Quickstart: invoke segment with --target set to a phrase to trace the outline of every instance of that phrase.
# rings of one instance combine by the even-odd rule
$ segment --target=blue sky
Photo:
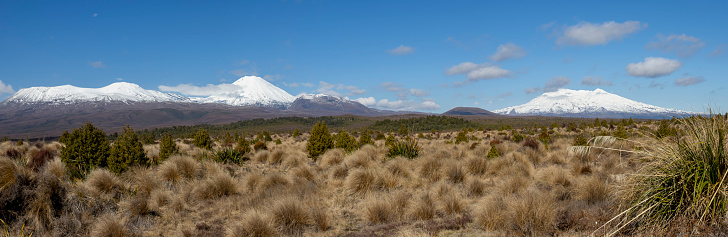
[[[3,1],[0,6],[0,100],[24,87],[70,85],[82,87],[102,87],[118,81],[136,83],[146,89],[165,90],[185,94],[190,85],[199,89],[232,82],[244,75],[258,75],[293,95],[301,93],[327,93],[346,97],[380,109],[442,112],[457,106],[473,106],[493,110],[525,103],[546,91],[562,88],[592,90],[598,88],[638,101],[663,107],[702,112],[706,106],[728,113],[728,82],[725,78],[728,64],[728,4],[721,1],[557,1],[304,1],[255,1],[206,3],[177,1],[72,1]]]

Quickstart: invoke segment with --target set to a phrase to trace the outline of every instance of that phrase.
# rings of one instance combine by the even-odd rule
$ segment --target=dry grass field
[[[178,140],[179,153],[151,167],[135,167],[118,175],[103,169],[94,169],[83,179],[70,179],[65,165],[58,157],[64,145],[57,142],[22,144],[7,142],[0,144],[0,215],[3,221],[1,235],[10,236],[361,236],[554,236],[686,234],[693,235],[717,233],[724,229],[722,218],[696,224],[694,219],[674,221],[669,225],[646,225],[642,222],[626,223],[621,217],[611,221],[630,205],[624,193],[632,175],[637,173],[649,159],[635,152],[660,141],[637,131],[655,131],[656,124],[638,124],[627,128],[631,141],[614,140],[598,145],[604,149],[592,149],[587,153],[573,148],[574,136],[612,131],[602,127],[571,131],[564,127],[551,128],[551,140],[547,145],[537,140],[538,134],[519,131],[528,138],[518,142],[512,141],[512,131],[474,131],[468,133],[469,142],[453,143],[458,132],[426,133],[430,138],[417,138],[421,154],[414,159],[386,157],[388,149],[381,139],[348,153],[341,149],[330,149],[315,161],[309,157],[306,148],[308,133],[298,137],[274,134],[273,140],[280,139],[282,143],[268,142],[266,150],[250,151],[241,165],[212,162],[208,157],[215,151],[206,151]],[[160,145],[144,145],[148,157],[158,157]],[[493,146],[498,154],[488,156]],[[219,143],[212,150],[221,150]]]

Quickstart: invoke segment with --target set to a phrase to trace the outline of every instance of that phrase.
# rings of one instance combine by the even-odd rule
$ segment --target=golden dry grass
[[[53,208],[52,199],[40,198],[37,193],[53,193],[33,188],[29,211],[21,215],[39,236],[57,234],[107,236],[279,236],[370,236],[365,233],[379,233],[373,236],[455,236],[588,235],[602,223],[612,217],[619,202],[614,186],[623,181],[625,176],[639,168],[640,160],[615,153],[604,153],[583,159],[570,152],[570,138],[556,138],[547,151],[541,143],[535,150],[508,140],[497,131],[468,133],[482,140],[450,145],[457,133],[440,133],[438,139],[419,139],[422,154],[414,159],[384,157],[387,151],[382,140],[349,153],[339,149],[328,150],[315,162],[307,156],[305,138],[282,137],[283,144],[269,143],[269,150],[255,151],[244,156],[249,159],[241,164],[220,164],[210,161],[200,150],[179,141],[180,153],[152,167],[135,167],[122,174],[115,174],[103,169],[94,169],[84,180],[69,180],[63,161],[54,158],[36,172],[28,168],[26,159],[39,148],[29,145],[17,146],[13,143],[0,143],[0,198],[9,197],[18,177],[28,177],[30,186],[42,182],[52,187],[51,178],[68,191],[60,212]],[[495,137],[502,143],[492,145],[500,149],[501,157],[485,158]],[[3,152],[11,149],[19,151],[22,157],[16,160],[4,156]],[[159,145],[147,145],[144,149],[153,156]],[[41,148],[61,149],[62,144],[48,143]]]

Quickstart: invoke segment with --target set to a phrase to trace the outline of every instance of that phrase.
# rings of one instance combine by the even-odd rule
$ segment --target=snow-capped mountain
[[[136,84],[124,82],[117,82],[101,88],[83,88],[67,85],[52,87],[34,87],[22,89],[3,102],[5,104],[15,103],[22,104],[44,104],[59,105],[89,102],[120,102],[125,103],[148,102],[188,102],[189,100],[185,97],[178,95],[151,90],[145,90]]]
[[[674,109],[668,109],[630,100],[614,94],[609,93],[601,89],[595,89],[594,91],[584,90],[559,89],[558,91],[545,93],[525,104],[516,106],[509,107],[493,111],[493,112],[506,115],[532,115],[553,116],[576,117],[599,117],[622,118],[632,117],[637,118],[658,118],[674,116],[688,116],[692,113]]]
[[[233,86],[237,86],[236,90],[206,97],[193,97],[189,99],[199,103],[221,103],[236,106],[254,106],[277,107],[286,107],[292,103],[296,98],[285,91],[275,86],[262,78],[255,76],[245,76],[232,83]]]
[[[344,98],[330,95],[320,94],[300,94],[296,99],[288,108],[288,110],[295,111],[305,112],[320,116],[323,115],[336,115],[347,114],[354,115],[373,116],[393,114],[393,111],[382,111],[369,108],[361,104],[361,103]]]

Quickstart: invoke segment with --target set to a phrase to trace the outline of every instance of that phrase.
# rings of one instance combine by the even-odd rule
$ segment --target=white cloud
[[[100,61],[96,61],[88,63],[94,68],[103,68],[106,66]]]
[[[0,94],[11,94],[15,93],[15,92],[11,85],[7,84],[4,84],[0,79]]]
[[[664,52],[675,52],[677,56],[683,58],[687,58],[693,56],[696,52],[704,47],[705,43],[698,38],[684,34],[680,35],[671,35],[666,37],[662,35],[657,35],[658,40],[653,42],[648,43],[645,47],[647,49],[657,50],[661,50]]]
[[[356,95],[361,95],[366,94],[366,90],[360,88],[355,86],[348,86],[341,84],[333,84],[322,81],[319,82],[319,87],[316,91],[317,93],[336,96],[340,97]],[[347,90],[347,93],[341,93],[335,90]]]
[[[395,92],[399,92],[407,90],[401,86],[403,85],[400,83],[385,82],[380,84],[386,91]]]
[[[706,80],[701,76],[687,76],[685,77],[676,79],[674,83],[674,84],[678,86],[683,87],[700,83],[704,82]]]
[[[726,51],[726,44],[719,44],[721,45],[717,45],[715,49],[710,53],[706,56],[711,57],[715,57],[723,55]]]
[[[364,98],[359,98],[354,100],[368,107],[373,107],[378,109],[400,111],[428,111],[437,110],[441,108],[435,101],[431,100],[425,100],[420,102],[416,102],[411,100],[401,100],[391,101],[387,99],[382,99],[378,101],[372,97],[368,97]]]
[[[537,87],[533,88],[528,88],[524,89],[524,92],[527,94],[531,94],[536,93],[541,91],[541,88]]]
[[[515,59],[523,57],[528,53],[521,47],[512,43],[502,45],[498,46],[496,53],[493,55],[489,58],[495,62],[498,62],[510,59]]]
[[[119,77],[120,78],[115,78],[116,81],[124,81],[124,79]]]
[[[394,55],[402,55],[412,53],[414,52],[414,48],[413,48],[409,46],[400,45],[399,47],[386,51]]]
[[[621,39],[628,34],[633,33],[647,27],[647,23],[641,23],[638,21],[627,21],[623,23],[620,23],[613,21],[597,24],[586,22],[581,22],[575,25],[567,27],[561,36],[560,35],[556,42],[557,44],[574,45],[602,45],[614,40]]]
[[[273,75],[265,75],[263,78],[268,81],[274,81],[284,78],[284,76],[282,75],[277,74]]]
[[[653,78],[671,74],[682,66],[682,63],[678,61],[665,58],[657,57],[647,57],[643,62],[635,63],[631,63],[627,65],[626,70],[630,75],[638,77],[646,77]]]
[[[605,81],[602,77],[598,76],[586,76],[582,78],[581,85],[594,86],[612,86],[614,82],[610,81]]]
[[[486,79],[494,79],[499,78],[508,77],[512,74],[509,70],[503,69],[498,66],[483,66],[481,67],[469,72],[467,75],[467,79],[471,81],[481,80]]]
[[[417,97],[425,97],[430,95],[430,92],[426,90],[420,89],[410,89],[409,91],[410,95]]]
[[[295,82],[293,83],[289,83],[283,82],[283,85],[289,87],[301,87],[299,86],[308,87],[313,87],[313,84],[311,83],[299,83]]]
[[[464,62],[457,65],[453,66],[446,70],[446,75],[464,74],[474,70],[482,66],[471,62]]]
[[[555,91],[569,84],[570,84],[571,80],[570,78],[563,76],[558,76],[552,78],[545,83],[545,85],[543,89],[544,92],[550,92]]]
[[[180,94],[191,96],[207,96],[218,95],[224,93],[237,91],[241,89],[238,85],[230,84],[223,83],[218,85],[210,84],[201,87],[188,84],[182,84],[175,86],[167,86],[161,85],[157,88],[162,91],[168,91],[182,93]]]
[[[95,18],[98,16],[98,13],[93,13],[92,17]]]
[[[253,67],[252,66],[250,70],[245,70],[241,69],[233,70],[229,71],[229,73],[239,77],[247,76],[254,75],[252,76],[256,76],[260,75],[257,72],[257,68]]]

